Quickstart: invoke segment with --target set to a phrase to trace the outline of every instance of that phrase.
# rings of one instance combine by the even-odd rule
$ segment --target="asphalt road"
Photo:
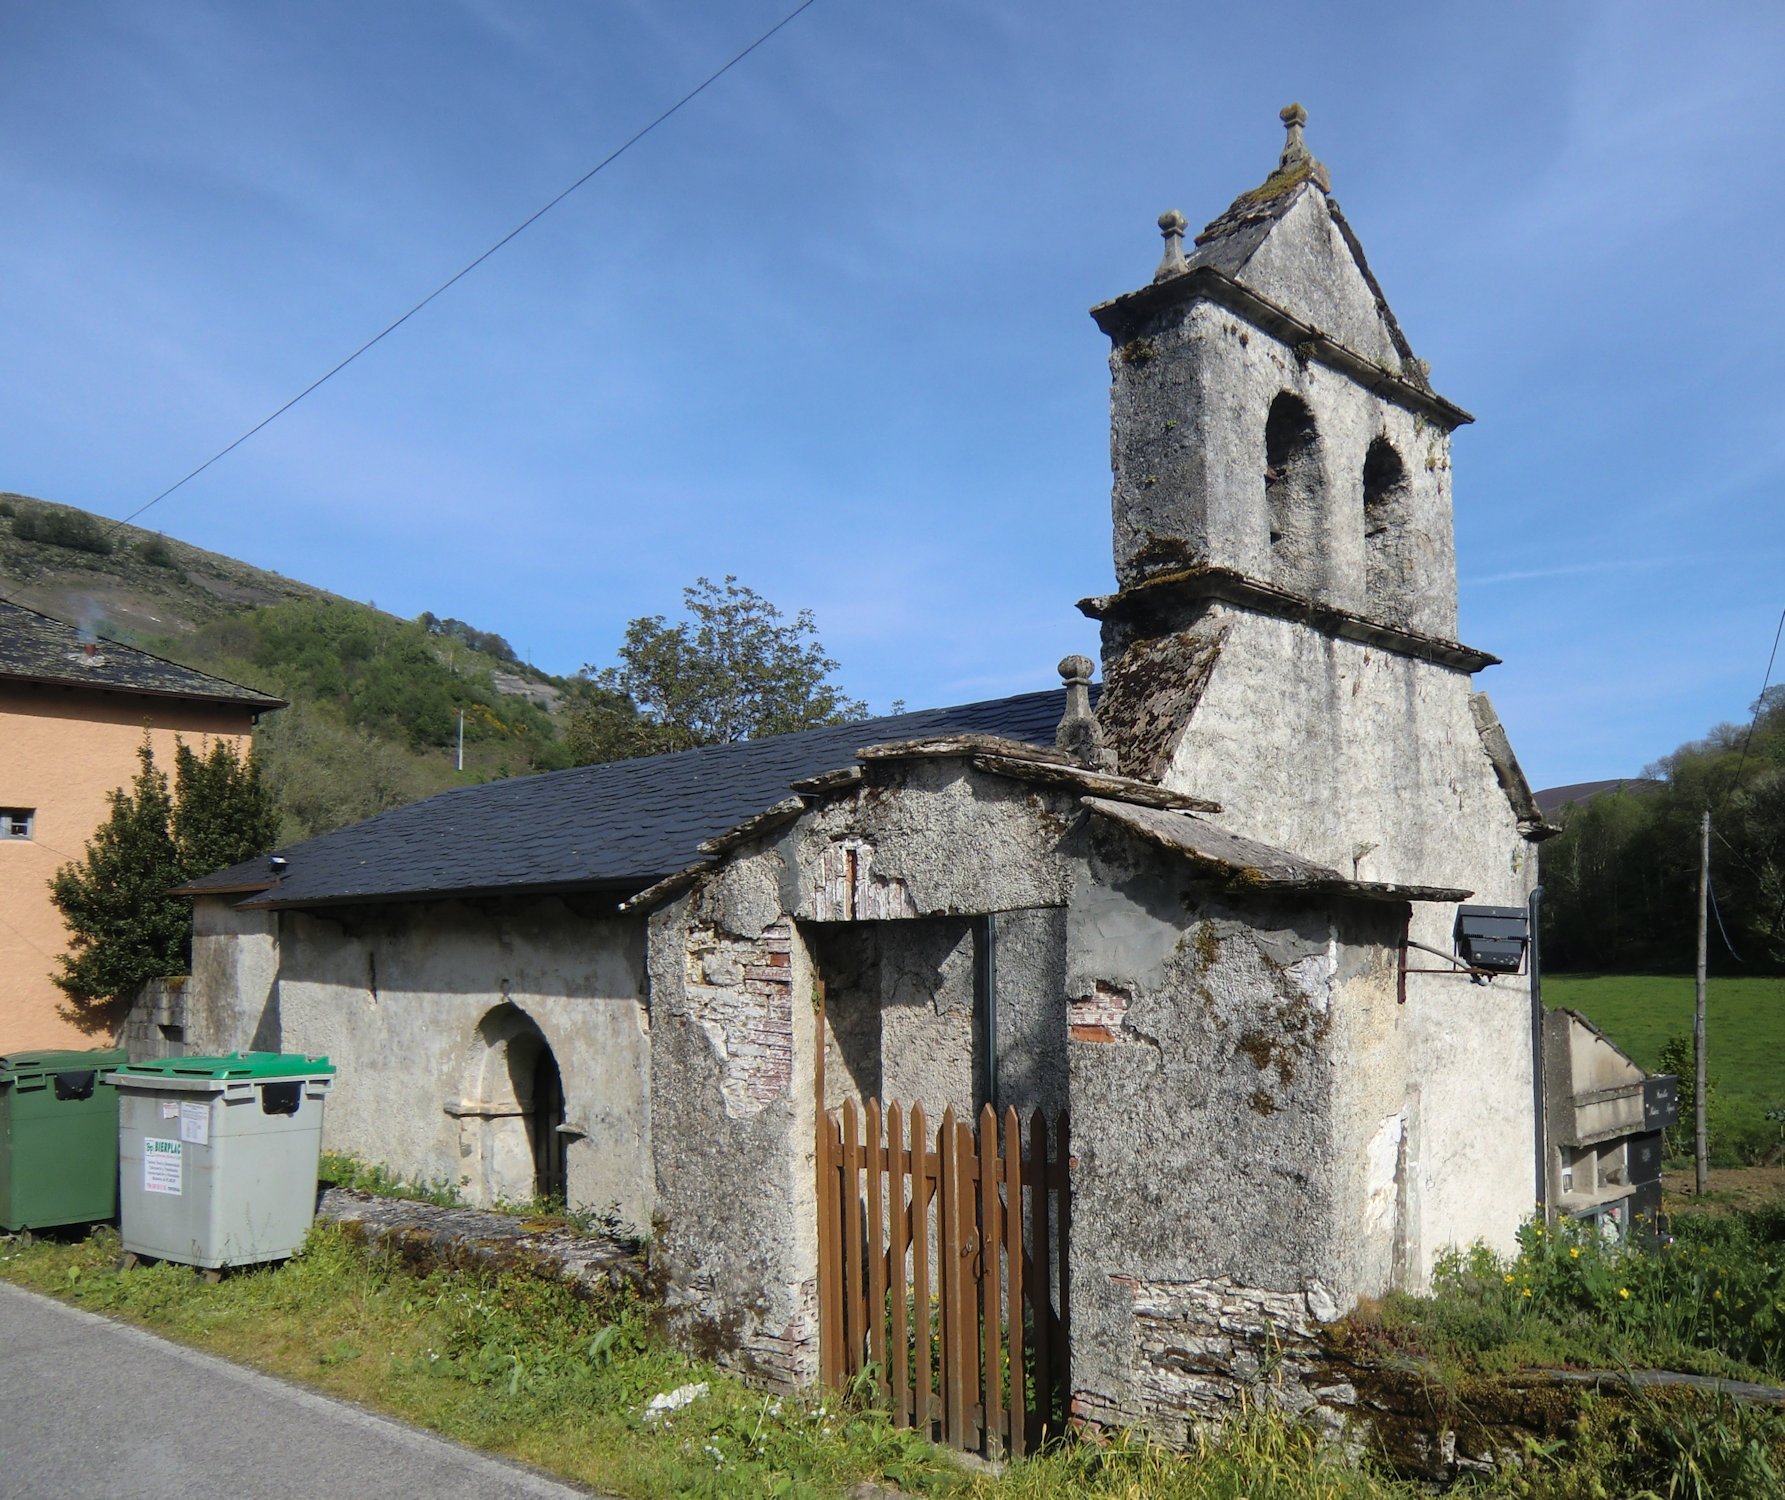
[[[236,1500],[372,1500],[376,1497],[426,1497],[430,1500],[587,1500],[590,1494],[358,1408],[16,1288],[0,1284],[0,1495],[11,1500],[200,1500],[211,1495]]]

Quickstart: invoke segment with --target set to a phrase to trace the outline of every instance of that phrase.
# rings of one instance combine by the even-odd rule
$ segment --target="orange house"
[[[259,715],[285,705],[280,700],[108,641],[97,641],[54,619],[0,600],[0,1056],[21,1050],[93,1046],[103,1040],[78,1025],[52,975],[67,944],[67,928],[50,898],[48,883],[59,867],[80,858],[91,835],[109,814],[108,793],[131,782],[138,770],[137,751],[147,733],[159,767],[171,770],[176,736],[192,744],[222,737],[246,753]]]

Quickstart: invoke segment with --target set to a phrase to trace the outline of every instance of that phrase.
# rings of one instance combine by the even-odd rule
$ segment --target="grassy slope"
[[[399,635],[408,622],[292,579],[137,527],[121,526],[77,509],[6,491],[0,496],[0,593],[25,605],[217,676],[287,698],[295,706],[265,721],[259,739],[262,756],[287,815],[282,843],[466,782],[526,771],[531,756],[506,733],[481,733],[474,710],[465,748],[465,771],[456,773],[450,743],[418,743],[389,720],[355,723],[340,701],[322,703],[302,665],[251,659],[259,633],[231,624],[251,611],[273,608],[282,612],[318,603],[359,619],[376,634]],[[531,719],[536,733],[550,738],[549,721],[524,709],[517,694],[539,692],[552,699],[567,683],[443,640],[434,653],[456,672],[494,684],[482,697],[509,718]],[[7,511],[87,519],[110,537],[113,550],[103,555],[16,537]],[[435,731],[451,721],[444,709],[429,719]]]
[[[1712,978],[1707,988],[1707,1052],[1712,1090],[1730,1102],[1744,1101],[1761,1110],[1785,1106],[1785,978]],[[1646,1068],[1656,1066],[1662,1046],[1672,1036],[1692,1034],[1695,982],[1689,977],[1544,975],[1543,992],[1547,1004],[1579,1010]]]

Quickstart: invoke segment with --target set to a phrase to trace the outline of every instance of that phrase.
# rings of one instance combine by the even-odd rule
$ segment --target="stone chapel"
[[[1459,956],[1469,909],[1485,905],[1519,929],[1546,828],[1476,676],[1496,658],[1457,641],[1450,435],[1470,417],[1436,392],[1387,303],[1291,107],[1278,166],[1192,239],[1172,212],[1152,279],[1092,311],[1110,341],[1114,590],[1079,605],[1102,624],[1102,683],[1092,708],[1091,661],[1069,657],[1058,690],[455,790],[194,882],[194,975],[157,1027],[167,1048],[269,1047],[328,1054],[340,1068],[325,1122],[329,1143],[486,1203],[557,1183],[572,1201],[650,1227],[675,1318],[721,1357],[771,1384],[805,1383],[822,1368],[815,1141],[826,1111],[866,1100],[1071,1115],[1069,1276],[1071,1410],[1084,1419],[1176,1432],[1272,1375],[1299,1334],[1392,1287],[1422,1287],[1441,1249],[1479,1239],[1505,1250],[1542,1189],[1541,1108],[1529,959],[1517,941],[1499,969]]]

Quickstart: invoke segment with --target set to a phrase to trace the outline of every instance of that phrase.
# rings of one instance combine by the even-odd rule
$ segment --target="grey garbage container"
[[[313,1221],[324,1101],[336,1069],[326,1059],[274,1053],[246,1053],[215,1057],[169,1058],[128,1065],[108,1075],[119,1099],[119,1229],[125,1252],[213,1269],[283,1259],[300,1247]]]

